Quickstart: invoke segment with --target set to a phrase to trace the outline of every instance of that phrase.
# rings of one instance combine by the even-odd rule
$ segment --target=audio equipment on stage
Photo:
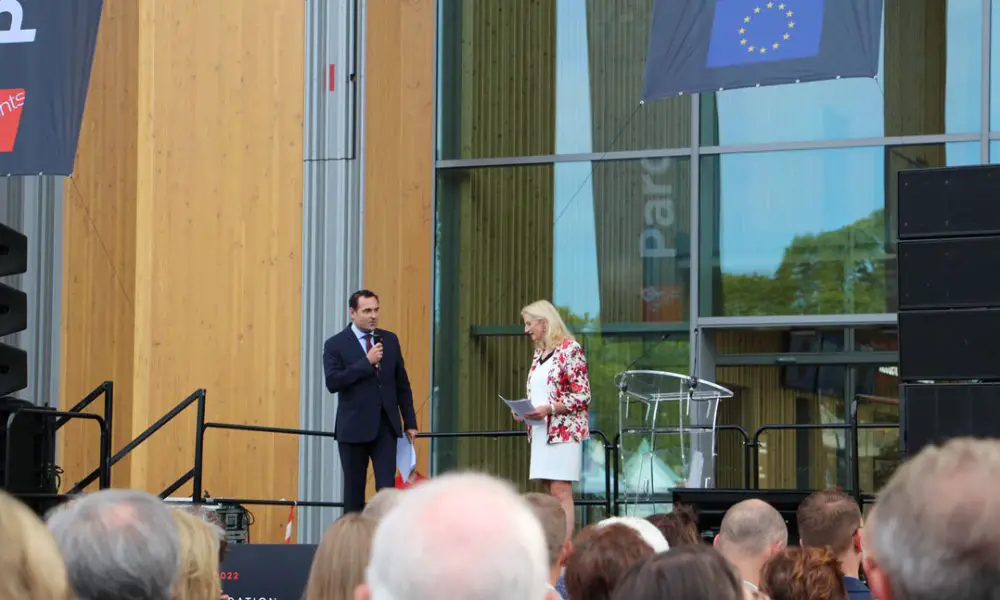
[[[1000,362],[995,358],[1000,341],[1000,281],[996,277],[1000,261],[1000,166],[979,166],[971,167],[908,170],[898,173],[898,244],[900,416],[901,442],[905,456],[912,455],[929,443],[940,443],[957,436],[1000,437]]]
[[[966,436],[981,437],[997,437],[1000,418],[1000,383],[954,383],[950,384],[904,384],[901,388],[900,420],[903,433],[901,441],[905,455],[911,456],[930,444],[939,444],[952,437]]]
[[[55,465],[55,418],[44,414],[30,413],[16,414],[20,408],[39,408],[24,400],[8,397],[0,398],[0,487],[13,494],[37,494],[58,492],[58,469]],[[58,501],[25,497],[24,501],[41,515]]]

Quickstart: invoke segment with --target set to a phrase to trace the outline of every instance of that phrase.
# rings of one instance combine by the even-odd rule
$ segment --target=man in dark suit
[[[360,290],[351,295],[349,302],[351,325],[325,341],[323,357],[326,387],[332,393],[339,394],[335,430],[344,478],[344,513],[361,511],[364,506],[369,459],[374,467],[376,490],[394,486],[396,467],[396,448],[398,439],[405,433],[412,442],[418,431],[411,390],[398,337],[390,331],[377,329],[380,299],[370,290]]]

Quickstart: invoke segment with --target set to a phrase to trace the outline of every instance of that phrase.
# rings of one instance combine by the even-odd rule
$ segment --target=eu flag
[[[650,34],[643,99],[650,100],[681,94],[850,77],[875,77],[878,66],[883,0],[656,0]]]

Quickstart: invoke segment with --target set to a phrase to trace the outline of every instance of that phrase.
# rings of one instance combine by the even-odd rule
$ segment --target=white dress
[[[569,481],[574,482],[579,481],[581,471],[582,451],[580,442],[548,443],[547,424],[543,423],[531,427],[530,479],[535,480]],[[529,398],[535,408],[549,404],[551,387],[548,382],[550,373],[556,361],[550,356],[546,361],[538,365],[529,379]]]

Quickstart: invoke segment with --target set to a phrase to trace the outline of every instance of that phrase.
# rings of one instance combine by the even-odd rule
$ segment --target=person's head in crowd
[[[364,582],[366,568],[370,558],[372,545],[377,525],[376,521],[367,516],[357,513],[349,513],[336,520],[326,531],[313,559],[305,594],[305,600],[353,600],[356,587]]]
[[[201,600],[219,598],[221,594],[219,552],[221,531],[201,518],[191,511],[175,508],[171,512],[178,530],[180,545],[180,566],[178,578],[174,588],[173,600]]]
[[[399,504],[402,499],[403,491],[396,488],[389,487],[378,491],[366,505],[362,512],[364,516],[368,517],[376,522],[380,521],[385,515]]]
[[[832,488],[814,492],[805,498],[800,504],[797,510],[797,525],[801,547],[829,548],[838,559],[845,576],[858,579],[862,558],[862,541],[861,530],[863,521],[860,507],[854,499],[840,489]]]
[[[666,539],[657,527],[645,519],[637,517],[624,516],[626,517],[609,517],[597,523],[598,527],[610,526],[615,524],[627,526],[632,529],[657,553],[669,550],[670,546]]]
[[[758,585],[761,568],[769,557],[787,545],[788,535],[787,525],[777,510],[769,504],[759,499],[749,499],[737,503],[730,507],[725,514],[721,523],[719,532],[714,539],[714,546],[727,560],[735,566],[740,576],[749,587],[753,588]]]
[[[402,500],[378,525],[365,584],[358,587],[355,598],[361,600],[555,600],[558,596],[549,583],[548,553],[542,528],[530,507],[509,484],[483,474],[451,473],[428,481],[407,491]]]
[[[160,499],[148,493],[136,490],[109,489],[85,495],[63,505],[49,515],[48,526],[60,548],[65,559],[71,587],[77,600],[171,600],[178,576],[180,560],[180,546],[178,530],[170,511]]]
[[[829,548],[806,548],[793,546],[782,549],[769,558],[761,570],[760,589],[771,600],[847,600],[847,593],[844,587],[843,575],[836,557]]]
[[[1000,475],[1000,441],[956,437],[942,446],[929,446],[899,467],[879,494],[864,528],[865,549],[864,570],[873,595],[881,600],[923,600],[927,599],[972,600],[997,598],[1000,587],[1000,495],[996,490]]]
[[[26,506],[0,489],[0,599],[21,600],[68,600],[72,598],[66,568],[59,548],[42,521]]]
[[[567,536],[565,512],[559,500],[548,494],[534,492],[525,495],[525,499],[534,512],[540,523],[545,535],[550,567],[549,582],[555,585],[561,574],[562,568],[567,560],[571,546],[570,541]]]
[[[175,508],[185,511],[195,516],[207,524],[212,531],[218,538],[218,560],[220,564],[224,561],[228,550],[228,542],[223,522],[215,511],[202,506],[180,505]]]
[[[697,516],[693,507],[682,504],[675,504],[671,513],[660,513],[648,516],[647,520],[658,528],[665,538],[672,549],[682,545],[702,543],[698,528]]]
[[[585,528],[574,538],[572,551],[567,562],[565,576],[566,589],[571,600],[608,600],[622,575],[635,563],[643,558],[657,553],[636,529],[621,523],[591,525]]]
[[[612,600],[651,600],[672,599],[697,600],[743,600],[744,588],[733,568],[715,549],[708,545],[687,543],[663,553],[652,555],[637,562],[620,578],[611,596]]]

